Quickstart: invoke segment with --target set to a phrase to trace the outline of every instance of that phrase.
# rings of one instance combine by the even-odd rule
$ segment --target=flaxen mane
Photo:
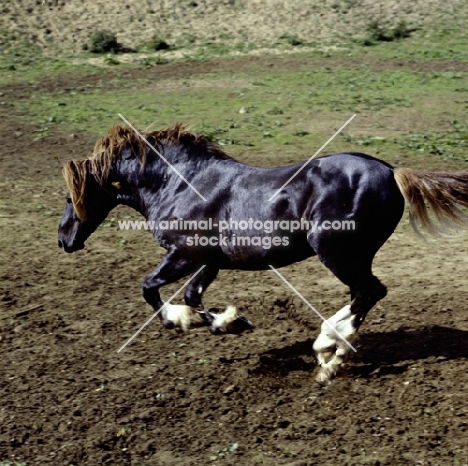
[[[63,168],[63,175],[66,181],[77,216],[81,219],[86,219],[85,197],[86,187],[86,180],[91,172],[97,181],[105,190],[110,171],[115,160],[119,159],[123,149],[130,148],[141,163],[142,169],[145,165],[147,155],[146,144],[129,126],[115,125],[108,133],[97,141],[92,154],[86,160],[72,160],[66,163]],[[178,123],[175,126],[147,133],[139,132],[147,138],[151,138],[156,144],[165,143],[184,146],[192,149],[191,153],[195,155],[203,154],[221,159],[230,159],[232,158],[205,137],[189,132],[184,124]]]

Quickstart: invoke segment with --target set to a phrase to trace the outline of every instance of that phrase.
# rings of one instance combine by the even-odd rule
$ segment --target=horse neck
[[[141,214],[146,217],[146,212],[145,205],[142,198],[139,193],[132,189],[131,193],[119,194],[117,195],[117,199],[118,205],[124,205],[129,207],[135,210]]]
[[[233,159],[219,159],[213,156],[201,157],[190,155],[184,147],[176,145],[161,145],[160,152],[166,161],[162,160],[159,155],[148,158],[144,169],[140,171],[141,167],[131,166],[122,166],[118,177],[125,180],[129,188],[127,193],[118,197],[119,204],[127,205],[140,213],[148,220],[158,220],[167,216],[168,204],[168,196],[173,197],[178,185],[186,183],[176,171],[182,174],[189,182],[201,173],[222,173],[225,178],[226,166],[236,166],[231,169],[232,174],[243,166],[245,171],[247,166]]]
[[[130,162],[128,165],[124,164],[114,166],[114,170],[113,174],[118,181],[112,184],[117,190],[117,204],[127,206],[135,210],[146,217],[146,212],[145,197],[141,187],[144,183],[145,170],[142,171],[140,166],[135,163],[132,165]]]
[[[164,155],[169,164],[161,161],[158,167],[158,173],[151,180],[151,186],[144,186],[139,189],[139,195],[145,208],[144,216],[148,221],[167,220],[174,210],[184,209],[188,198],[193,202],[204,202],[202,197],[213,176],[224,181],[229,177],[236,175],[243,166],[245,171],[248,167],[233,159],[202,158],[178,157],[177,159]],[[199,194],[192,192],[193,188],[201,194],[199,199]]]

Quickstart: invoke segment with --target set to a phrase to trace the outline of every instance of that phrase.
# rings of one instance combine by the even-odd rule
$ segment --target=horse
[[[405,203],[409,206],[410,225],[421,235],[421,230],[437,235],[468,224],[462,208],[468,207],[468,172],[422,172],[407,168],[395,168],[383,161],[366,154],[354,152],[336,153],[293,165],[270,168],[251,166],[236,160],[204,136],[192,133],[181,123],[172,127],[140,134],[128,126],[116,125],[105,135],[97,140],[92,154],[83,160],[69,160],[62,169],[68,189],[64,213],[58,229],[58,246],[69,253],[82,249],[90,236],[117,205],[131,206],[146,219],[156,241],[167,251],[162,261],[142,282],[143,297],[158,314],[164,327],[186,330],[194,326],[207,326],[213,334],[238,333],[255,327],[231,305],[223,312],[204,308],[201,297],[220,270],[264,270],[280,268],[316,256],[350,291],[350,302],[323,323],[313,346],[319,367],[317,381],[326,385],[336,375],[349,353],[358,330],[372,307],[386,296],[387,289],[372,272],[373,257],[395,230],[403,215]],[[159,288],[191,275],[182,305],[165,304],[160,295]],[[330,228],[347,222],[354,228]]]

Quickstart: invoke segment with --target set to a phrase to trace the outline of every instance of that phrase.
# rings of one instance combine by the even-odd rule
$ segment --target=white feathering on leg
[[[188,331],[192,323],[199,323],[203,320],[198,314],[193,312],[192,308],[186,305],[179,305],[167,304],[165,309],[164,316],[165,319],[171,321],[176,327],[180,327],[184,332]]]
[[[348,344],[355,339],[356,333],[353,323],[354,317],[351,312],[351,306],[347,305],[321,325],[321,332],[313,345],[320,367],[317,379],[320,383],[329,383],[330,379],[334,377],[345,360],[349,350]],[[335,331],[335,330],[347,340],[345,342]]]
[[[226,326],[236,320],[237,316],[237,311],[235,306],[228,305],[223,313],[217,314],[212,314],[214,318],[212,325],[222,331],[226,331]]]

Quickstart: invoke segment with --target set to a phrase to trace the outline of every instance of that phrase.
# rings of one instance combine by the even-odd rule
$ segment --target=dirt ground
[[[407,215],[375,260],[375,272],[389,288],[389,295],[371,311],[359,334],[358,350],[332,385],[324,389],[314,382],[316,366],[311,347],[321,321],[270,272],[223,272],[206,293],[205,305],[220,307],[232,302],[257,325],[255,331],[238,336],[212,337],[206,329],[195,329],[184,335],[163,329],[156,320],[120,354],[116,351],[152,314],[140,294],[140,282],[157,264],[164,253],[147,232],[119,232],[115,226],[102,227],[88,240],[86,249],[70,256],[58,249],[56,233],[64,202],[65,187],[60,175],[61,161],[74,157],[83,158],[95,142],[86,134],[73,138],[59,133],[35,142],[32,129],[0,123],[1,172],[0,329],[1,358],[0,397],[0,464],[55,465],[267,465],[468,465],[468,335],[467,234],[444,240],[419,240],[409,228]],[[331,315],[349,300],[346,288],[314,258],[281,271],[324,315]],[[24,94],[26,87],[12,88],[2,92]],[[177,289],[180,284],[164,288],[164,298]],[[112,216],[125,217],[127,210],[118,208]],[[244,161],[259,164],[254,155],[248,155]]]

